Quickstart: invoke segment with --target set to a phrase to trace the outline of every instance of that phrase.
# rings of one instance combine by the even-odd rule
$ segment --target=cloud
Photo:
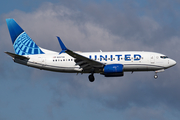
[[[130,109],[125,110],[124,113],[125,119],[132,120],[137,120],[141,119],[139,120],[145,119],[149,120],[154,119],[163,120],[167,120],[171,118],[168,118],[173,116],[165,116],[163,115],[168,114],[168,109],[164,106],[160,106],[160,108],[156,108],[146,107],[141,108],[133,107]]]
[[[122,10],[117,7],[115,7],[111,4],[104,3],[102,6],[98,4],[91,4],[79,7],[79,9],[75,8],[70,8],[69,4],[63,5],[57,5],[50,3],[44,3],[41,7],[32,12],[24,12],[17,10],[11,12],[4,16],[4,18],[10,17],[14,18],[35,42],[41,47],[61,52],[56,36],[60,36],[68,48],[77,51],[99,51],[99,49],[104,51],[131,50],[144,50],[161,52],[169,55],[178,62],[180,58],[178,55],[180,50],[179,45],[179,29],[170,26],[166,26],[167,21],[160,22],[157,16],[151,15],[156,12],[157,8],[151,12],[146,8],[143,15],[137,15],[140,10],[135,7],[131,10],[127,7],[132,5],[128,3],[123,4],[124,6]],[[153,73],[148,72],[146,73],[126,73],[124,77],[118,78],[106,78],[103,76],[98,75],[100,74],[95,75],[96,79],[95,83],[89,83],[86,75],[82,75],[55,73],[36,70],[29,68],[16,65],[10,61],[8,57],[1,53],[3,57],[0,62],[1,66],[0,69],[5,78],[7,78],[9,72],[18,77],[18,73],[17,69],[19,69],[23,76],[18,79],[22,79],[28,75],[28,81],[34,80],[32,83],[44,80],[48,80],[55,79],[51,85],[47,84],[47,89],[52,92],[51,103],[46,106],[51,117],[52,115],[52,108],[63,106],[64,102],[61,96],[67,95],[73,99],[89,99],[105,106],[109,109],[114,109],[120,111],[124,111],[123,114],[127,119],[134,119],[130,116],[135,116],[136,118],[143,119],[147,116],[153,119],[164,119],[168,110],[168,114],[173,116],[174,111],[178,112],[180,108],[179,103],[180,98],[178,93],[179,89],[179,75],[178,73],[180,66],[178,65],[160,74],[158,80],[154,82]],[[0,37],[2,44],[0,46],[0,51],[13,51],[12,48],[10,39],[6,25],[4,23],[0,29],[1,30]],[[164,12],[160,10],[158,15]],[[177,13],[172,16],[176,18]],[[178,30],[173,34],[174,29]],[[166,2],[165,6],[170,2]],[[161,10],[164,10],[163,5]],[[151,5],[155,5],[153,2]],[[164,111],[163,108],[167,108]],[[8,61],[4,64],[7,59]]]

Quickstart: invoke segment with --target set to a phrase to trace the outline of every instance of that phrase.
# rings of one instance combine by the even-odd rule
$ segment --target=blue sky
[[[35,1],[10,0],[6,1],[2,1],[0,5],[0,38],[1,42],[0,47],[1,52],[0,67],[0,120],[12,120],[16,119],[21,120],[60,120],[69,120],[74,119],[85,120],[98,119],[110,120],[153,120],[179,120],[180,116],[180,97],[179,90],[180,66],[178,65],[180,48],[180,26],[180,10],[179,8],[180,2],[177,0],[172,1],[168,0],[163,1],[159,0],[154,1],[150,0],[108,0],[104,1],[100,0],[96,1],[66,0],[43,0]],[[136,50],[153,51],[165,54],[177,61],[177,65],[159,74],[158,80],[153,80],[154,72],[125,73],[125,77],[113,78],[107,78],[95,73],[96,80],[92,84],[88,80],[88,74],[79,75],[67,73],[59,73],[46,71],[28,67],[14,63],[12,59],[3,52],[6,51],[14,52],[5,20],[7,18],[14,18],[16,21],[38,45],[44,48],[57,51],[61,51],[56,37],[58,35],[70,49],[77,51],[109,51]]]

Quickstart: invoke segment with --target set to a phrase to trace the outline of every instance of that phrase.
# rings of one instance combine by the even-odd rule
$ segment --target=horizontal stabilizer
[[[12,53],[8,52],[4,52],[13,58],[18,59],[24,60],[25,59],[30,59],[27,57],[23,56]]]

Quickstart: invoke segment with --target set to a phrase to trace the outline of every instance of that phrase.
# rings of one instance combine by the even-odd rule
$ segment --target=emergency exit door
[[[150,55],[150,60],[151,64],[154,64],[155,62],[155,55]]]

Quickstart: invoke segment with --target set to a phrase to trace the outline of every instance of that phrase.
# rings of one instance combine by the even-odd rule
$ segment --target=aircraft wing
[[[71,57],[75,58],[76,65],[79,65],[81,68],[86,69],[99,68],[103,68],[105,64],[102,63],[88,58],[79,54],[68,49],[67,49],[59,37],[57,37],[59,42],[62,49],[63,50],[59,53],[65,52],[71,56]]]
[[[74,58],[75,58],[76,65],[79,65],[80,67],[85,69],[90,68],[103,68],[104,64],[94,60],[88,58],[79,54],[72,51],[68,49],[65,51],[65,52]]]

